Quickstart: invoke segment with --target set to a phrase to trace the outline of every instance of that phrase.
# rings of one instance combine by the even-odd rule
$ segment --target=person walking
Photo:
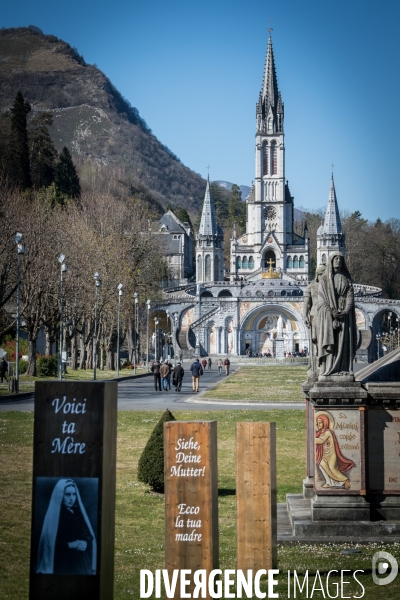
[[[167,360],[166,363],[167,363],[169,368],[169,372],[167,376],[168,386],[168,390],[172,389],[171,388],[171,375],[173,370],[173,366],[170,360]]]
[[[211,369],[212,361],[210,357],[209,357],[207,362],[208,366],[208,369]]]
[[[167,361],[163,363],[162,363],[160,367],[161,383],[161,389],[166,392],[167,392],[169,388],[168,383],[168,378],[170,374],[170,370],[168,362]]]
[[[207,362],[207,361],[204,357],[201,363],[204,370],[205,368],[206,370]]]
[[[155,359],[151,367],[151,373],[152,371],[154,377],[154,381],[155,391],[161,391],[161,387],[160,368],[160,362],[156,359]]]
[[[182,363],[183,359],[183,354],[182,350],[179,354],[179,362]]]
[[[222,372],[223,362],[221,358],[219,358],[217,362],[218,371],[218,375],[220,376]]]
[[[229,375],[230,363],[230,361],[227,356],[224,361],[225,371],[226,369],[226,375]]]
[[[7,382],[8,380],[8,364],[4,357],[4,355],[1,359],[0,364],[0,379],[2,384],[3,382],[3,378],[5,378]]]
[[[199,382],[200,376],[204,375],[203,374],[203,369],[201,364],[200,363],[198,358],[196,358],[194,362],[192,364],[190,368],[190,370],[192,373],[192,383],[193,391],[195,392],[199,392]]]
[[[172,382],[175,387],[175,391],[176,391],[180,392],[181,390],[182,382],[184,374],[184,370],[180,362],[178,362],[172,373]]]

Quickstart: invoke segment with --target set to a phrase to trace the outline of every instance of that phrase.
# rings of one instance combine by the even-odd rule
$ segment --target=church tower
[[[197,236],[196,251],[196,283],[203,283],[219,281],[224,281],[224,252],[223,231],[217,224],[214,207],[211,195],[209,178],[208,177],[199,231]]]
[[[309,272],[309,238],[294,233],[293,224],[293,215],[294,211],[293,200],[285,175],[284,116],[284,106],[278,86],[271,34],[269,36],[262,85],[256,109],[255,179],[250,193],[246,201],[247,205],[246,233],[238,239],[231,239],[231,279],[278,278],[290,278],[307,284]]]
[[[339,251],[345,256],[346,251],[345,244],[345,237],[342,228],[338,207],[333,175],[332,173],[331,183],[328,202],[326,210],[324,224],[319,227],[317,233],[317,265],[326,264],[329,256],[332,252]]]

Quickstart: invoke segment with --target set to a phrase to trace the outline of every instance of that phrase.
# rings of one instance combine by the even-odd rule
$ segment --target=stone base
[[[285,535],[283,539],[286,541],[294,540],[298,541],[331,542],[337,542],[341,541],[352,542],[400,542],[400,520],[394,520],[390,521],[386,520],[373,521],[369,520],[359,521],[346,520],[342,521],[334,520],[313,521],[311,508],[312,500],[305,498],[301,495],[288,494],[286,498],[287,500],[287,510],[292,530],[292,537]]]
[[[303,497],[309,499],[313,498],[315,494],[314,487],[314,478],[310,477],[306,477],[303,481]]]
[[[284,351],[284,339],[282,338],[277,338],[275,341],[275,358],[278,360],[284,360],[285,356]]]
[[[311,501],[311,516],[313,521],[366,521],[370,520],[370,505],[364,496],[342,495],[344,496],[335,495],[319,496],[315,495]]]

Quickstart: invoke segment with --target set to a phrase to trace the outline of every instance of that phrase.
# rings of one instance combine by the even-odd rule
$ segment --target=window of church
[[[270,171],[272,175],[276,175],[277,173],[277,154],[276,143],[272,141],[271,145],[270,154]]]
[[[294,256],[293,261],[293,268],[299,268],[299,264],[298,257],[296,256]]]
[[[248,257],[244,256],[242,262],[242,267],[243,269],[247,269],[248,267],[248,263],[247,258]]]
[[[321,260],[322,264],[326,265],[326,254],[323,254],[321,258]]]
[[[289,256],[287,258],[287,269],[293,268],[293,263],[292,258],[293,257]]]
[[[299,262],[299,266],[300,268],[304,268],[305,265],[304,256],[300,256]]]
[[[239,255],[236,259],[236,263],[237,269],[240,269],[241,267],[241,259]]]
[[[201,255],[198,255],[197,262],[197,279],[198,281],[202,281],[203,279],[202,264],[202,260]]]
[[[282,290],[281,292],[281,296],[286,296],[287,294],[286,290]]]
[[[204,271],[205,269],[205,275],[204,279],[206,282],[211,281],[211,258],[209,254],[207,254],[205,258]]]
[[[253,269],[254,267],[254,259],[251,255],[251,257],[249,257],[248,266],[249,269]]]
[[[265,142],[263,146],[262,159],[262,174],[264,175],[268,175],[269,170],[268,167],[268,147],[266,143]]]
[[[268,120],[267,124],[268,130],[268,132],[272,132],[273,128],[273,121],[272,117],[269,117]]]

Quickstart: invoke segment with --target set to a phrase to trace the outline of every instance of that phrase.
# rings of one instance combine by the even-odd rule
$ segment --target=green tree
[[[163,414],[154,429],[147,443],[139,460],[138,467],[138,480],[151,486],[154,491],[164,492],[164,423],[170,421],[176,420],[172,413],[167,409]]]
[[[28,135],[31,160],[31,173],[32,183],[35,188],[48,187],[53,183],[55,175],[55,162],[57,157],[57,153],[52,142],[48,129],[53,123],[52,113],[48,112],[41,112],[31,120],[29,124]]]
[[[20,90],[16,96],[11,112],[11,136],[9,150],[9,154],[8,169],[11,180],[22,189],[31,188],[30,163],[27,124],[27,116],[31,109],[30,105],[24,99]]]
[[[191,220],[189,215],[186,209],[178,206],[173,209],[172,209],[177,218],[181,220],[182,223],[187,222],[193,228]]]
[[[232,226],[235,222],[240,228],[245,229],[246,225],[246,203],[242,201],[242,193],[239,186],[237,184],[233,184],[230,192],[230,196],[228,208],[229,214],[229,225]]]
[[[55,183],[58,191],[63,197],[75,199],[80,197],[81,191],[80,183],[78,175],[70,153],[67,147],[64,147],[59,157],[58,163],[56,164],[55,171]]]

